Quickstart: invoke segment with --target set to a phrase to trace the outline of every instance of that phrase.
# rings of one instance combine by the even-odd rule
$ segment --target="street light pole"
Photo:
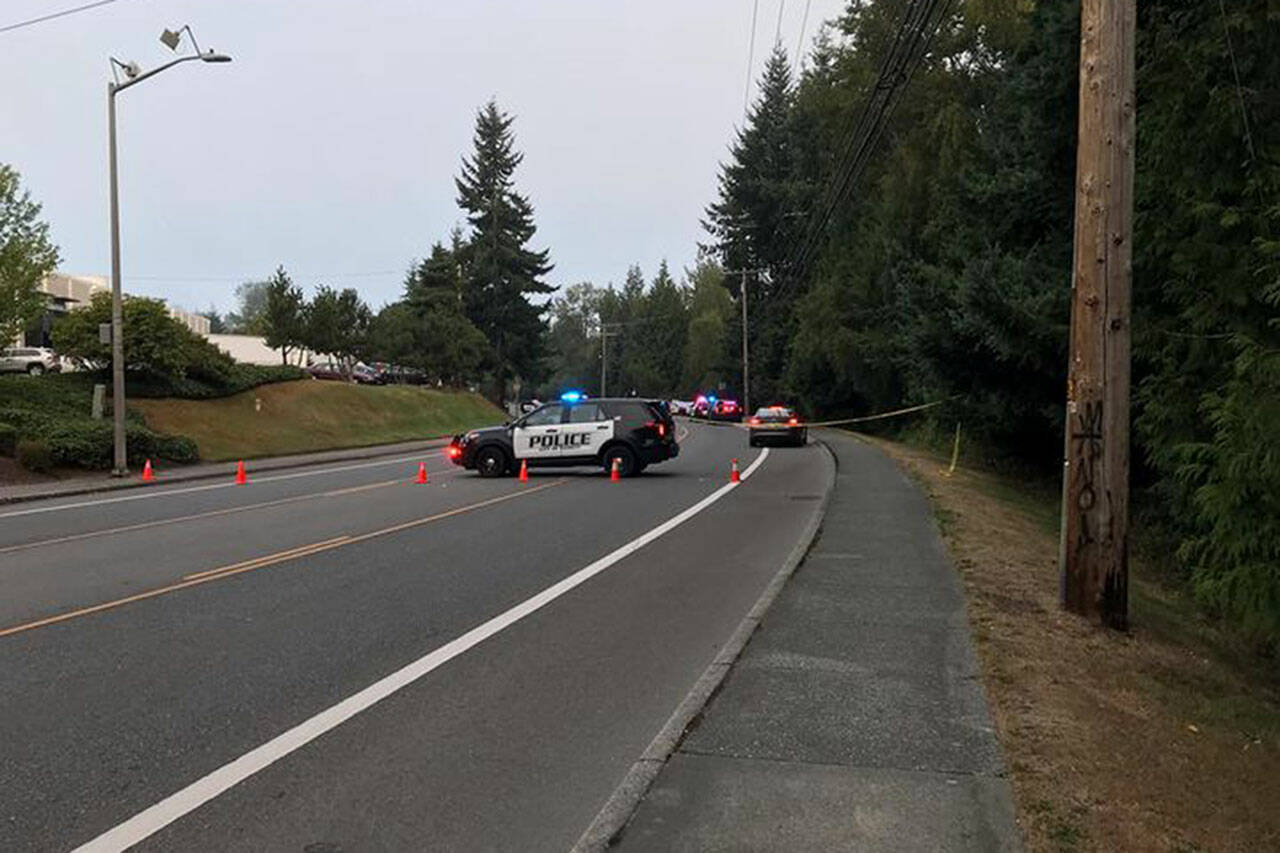
[[[113,438],[114,448],[112,476],[122,477],[127,475],[127,457],[125,423],[125,399],[121,268],[119,234],[118,188],[115,96],[118,84],[110,80],[107,85],[109,136],[109,172],[112,296],[111,335],[112,361]]]
[[[172,50],[176,50],[183,32],[189,34],[196,53],[176,58],[147,72],[141,72],[136,65],[112,59],[114,77],[116,67],[123,69],[127,79],[123,82],[114,79],[107,83],[109,152],[109,194],[111,243],[112,287],[111,349],[112,353],[113,465],[112,477],[124,477],[128,474],[125,420],[125,372],[123,338],[123,304],[120,249],[116,127],[116,94],[175,65],[192,60],[214,63],[231,62],[231,57],[211,51],[201,53],[188,25],[176,32],[166,29],[160,40]]]

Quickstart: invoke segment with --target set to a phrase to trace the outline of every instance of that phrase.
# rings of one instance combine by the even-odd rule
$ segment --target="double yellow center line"
[[[57,614],[0,630],[0,638],[74,619],[248,572],[425,525],[538,492],[565,483],[564,478],[532,487],[362,534],[341,536],[237,563],[187,575],[181,581],[110,601]]]

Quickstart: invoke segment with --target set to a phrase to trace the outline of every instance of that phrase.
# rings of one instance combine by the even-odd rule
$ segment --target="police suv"
[[[514,473],[524,461],[529,467],[589,465],[601,465],[608,473],[616,460],[621,477],[639,474],[646,466],[676,457],[679,451],[674,422],[664,402],[637,398],[589,398],[575,392],[563,394],[559,402],[548,403],[504,425],[477,430],[455,436],[446,453],[455,464],[477,471],[482,477],[494,477]]]

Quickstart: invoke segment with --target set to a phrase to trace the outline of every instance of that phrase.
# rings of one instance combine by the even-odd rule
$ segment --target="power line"
[[[1224,0],[1219,0],[1219,7],[1234,79],[1235,87],[1244,126],[1245,139],[1251,162],[1256,162],[1256,158],[1250,126],[1248,111],[1244,99],[1240,76],[1225,7]]]
[[[807,19],[809,15],[811,0],[806,0],[802,20],[799,36],[797,43],[794,74],[798,74],[802,66],[803,48],[805,32],[807,27]]]
[[[209,282],[241,282],[254,281],[263,278],[263,273],[254,273],[234,276],[192,276],[170,275],[125,275],[125,279],[141,281]],[[292,277],[312,279],[335,279],[372,277],[403,274],[405,270],[377,270],[370,271],[339,273],[289,273]]]
[[[781,43],[781,32],[784,9],[785,9],[785,0],[779,0],[779,4],[774,44],[777,45]]]
[[[747,62],[746,79],[744,90],[744,101],[743,112],[745,117],[749,107],[749,98],[752,80],[752,70],[754,47],[758,12],[759,0],[754,0]]]
[[[919,0],[909,8],[898,30],[893,44],[882,61],[878,79],[857,121],[855,130],[835,171],[822,202],[812,209],[809,233],[797,246],[786,266],[789,275],[783,291],[795,286],[820,248],[827,224],[864,169],[902,92],[926,53],[935,33],[949,12],[952,0]]]
[[[96,8],[116,2],[118,0],[98,0],[90,3],[7,25],[0,27],[0,33],[11,31]]]

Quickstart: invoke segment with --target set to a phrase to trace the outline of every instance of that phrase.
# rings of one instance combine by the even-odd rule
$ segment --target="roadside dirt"
[[[47,474],[35,473],[24,468],[11,458],[0,457],[0,486],[21,485],[57,481],[57,477]]]
[[[1257,682],[1202,641],[1192,611],[1174,597],[1138,576],[1132,579],[1132,631],[1127,634],[1105,630],[1060,610],[1057,599],[1057,546],[1052,499],[1019,493],[1015,484],[994,475],[960,468],[947,477],[946,461],[910,446],[864,437],[896,459],[930,492],[942,530],[967,590],[969,616],[1028,848],[1038,850],[1280,850],[1280,699],[1271,683]]]

